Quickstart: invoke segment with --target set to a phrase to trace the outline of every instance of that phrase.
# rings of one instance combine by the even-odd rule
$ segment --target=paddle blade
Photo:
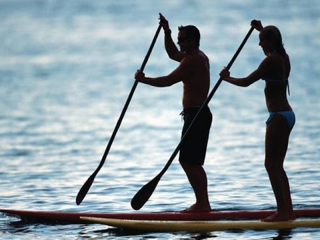
[[[138,210],[141,209],[148,200],[154,191],[161,177],[161,175],[157,175],[155,178],[141,188],[135,195],[132,199],[131,201],[131,205],[134,210]]]
[[[76,200],[76,204],[79,205],[80,205],[90,188],[95,178],[96,174],[96,172],[94,172],[87,180],[83,186],[82,186],[77,195]]]

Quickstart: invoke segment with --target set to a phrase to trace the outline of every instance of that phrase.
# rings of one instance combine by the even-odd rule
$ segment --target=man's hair
[[[200,32],[197,27],[196,27],[192,25],[189,25],[185,26],[181,26],[177,29],[180,31],[184,31],[186,35],[186,38],[191,39],[195,39],[195,42],[198,47],[200,46]]]

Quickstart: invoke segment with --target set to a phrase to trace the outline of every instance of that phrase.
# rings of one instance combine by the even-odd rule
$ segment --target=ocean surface
[[[320,38],[320,2],[316,0],[304,1],[297,0],[285,1],[272,0],[264,1],[249,0],[245,1],[231,0],[226,1],[188,0],[160,1],[62,0],[0,0],[0,208],[59,211],[132,212],[130,200],[138,190],[160,172],[179,142],[182,123],[180,114],[182,87],[181,82],[169,88],[157,88],[138,84],[107,158],[82,204],[77,207],[75,198],[81,186],[98,166],[134,82],[134,73],[141,65],[157,29],[159,11],[168,19],[175,39],[178,25],[195,24],[201,31],[201,49],[210,57],[211,69],[211,89],[216,84],[221,69],[227,65],[250,28],[250,20],[259,18],[264,25],[276,25],[281,30],[285,47],[291,58],[290,93],[289,100],[298,118],[291,136],[285,166],[290,182],[294,208],[320,208],[320,166],[319,162],[320,144],[320,86],[319,81],[320,69],[319,60]],[[209,103],[213,117],[205,167],[208,176],[211,207],[217,210],[248,210],[275,209],[275,201],[264,166],[264,144],[265,122],[268,117],[263,95],[264,81],[259,81],[247,88],[239,88],[223,82]],[[115,230],[102,225],[51,225],[27,223],[0,214],[0,239],[201,239],[320,239],[320,229],[303,228],[284,232],[275,230],[255,231],[224,231],[212,232],[205,235],[187,232],[171,233],[135,233]],[[181,211],[194,203],[194,194],[176,158],[149,200],[139,212],[158,211]],[[264,56],[258,44],[258,33],[254,31],[230,70],[234,76],[244,77],[256,68]],[[146,76],[159,76],[169,74],[178,64],[167,57],[163,45],[163,32],[161,31],[145,68]]]

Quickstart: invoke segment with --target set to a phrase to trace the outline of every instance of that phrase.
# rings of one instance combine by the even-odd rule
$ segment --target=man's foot
[[[268,217],[261,220],[261,221],[268,222],[286,221],[292,221],[296,219],[296,218],[293,212],[289,214],[285,213],[281,213],[277,212],[276,213]]]
[[[194,212],[210,212],[211,210],[211,209],[210,205],[206,206],[198,204],[195,204],[190,207],[182,211],[183,212],[191,213]]]

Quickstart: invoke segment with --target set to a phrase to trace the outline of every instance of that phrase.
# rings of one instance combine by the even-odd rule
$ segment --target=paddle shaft
[[[222,81],[222,78],[220,77],[213,89],[211,91],[206,100],[198,111],[193,120],[186,131],[182,137],[180,141],[170,158],[160,173],[153,179],[139,190],[133,198],[131,202],[131,205],[133,209],[138,210],[146,203],[152,194],[161,178],[168,169],[179,151],[181,147],[182,143],[192,126],[195,121],[201,112],[208,104],[212,98]],[[238,49],[229,63],[226,68],[229,70],[233,64],[251,34],[254,29],[255,28],[251,27]]]
[[[97,168],[93,173],[87,180],[81,188],[78,193],[76,200],[77,205],[81,204],[81,203],[89,190],[96,176],[102,167],[105,161],[110,149],[115,137],[123,119],[125,114],[133,95],[139,81],[135,80],[126,102],[123,109],[117,122],[114,130],[106,147],[105,151],[99,164]],[[157,29],[154,37],[147,53],[141,66],[140,70],[143,71],[146,65],[150,55],[152,51],[158,36],[161,29],[161,25],[159,25]]]

